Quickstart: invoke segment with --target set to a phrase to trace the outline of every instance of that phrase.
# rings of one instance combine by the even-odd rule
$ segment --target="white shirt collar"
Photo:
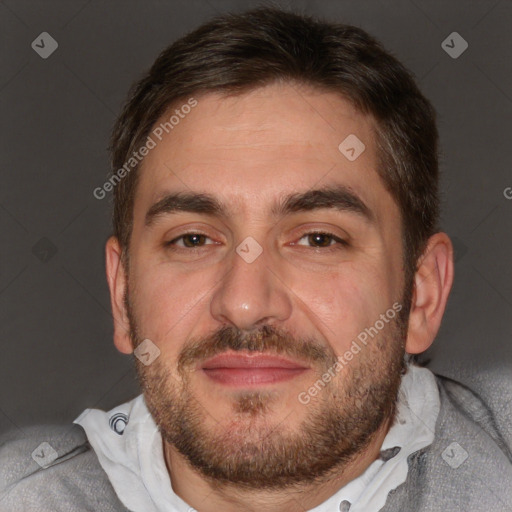
[[[146,406],[142,394],[134,399],[107,412],[96,409],[87,409],[73,421],[83,427],[102,467],[108,476],[121,502],[133,512],[190,512],[191,507],[174,493],[164,459],[162,439],[157,427]],[[384,506],[389,492],[397,487],[406,480],[408,470],[407,457],[412,453],[431,444],[434,438],[435,426],[440,407],[439,391],[432,371],[411,364],[403,377],[400,389],[396,421],[384,439],[381,451],[399,447],[398,453],[386,461],[377,459],[363,473],[310,512],[337,512],[341,511],[360,512],[377,512]]]

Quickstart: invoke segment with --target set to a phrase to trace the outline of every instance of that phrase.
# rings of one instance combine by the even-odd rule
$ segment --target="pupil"
[[[317,245],[324,247],[329,245],[330,238],[329,235],[328,235],[317,233],[318,234],[314,234],[310,235],[310,242]]]
[[[204,235],[194,234],[189,234],[184,237],[184,244],[188,247],[194,247],[196,246],[196,242],[201,242],[204,237]],[[189,241],[193,241],[190,244]]]

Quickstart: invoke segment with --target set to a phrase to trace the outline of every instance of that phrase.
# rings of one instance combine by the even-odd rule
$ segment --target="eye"
[[[336,243],[342,246],[348,246],[347,242],[331,233],[323,232],[311,232],[303,235],[295,245],[306,245],[299,242],[306,238],[306,244],[311,244],[312,247],[317,248],[335,248]]]
[[[308,245],[314,248],[336,248],[335,245],[348,246],[347,242],[331,233],[325,232],[311,232],[303,235],[298,242],[291,245]],[[211,244],[206,244],[206,240],[211,240],[209,237],[201,233],[186,233],[163,244],[167,247],[173,248],[176,247],[188,249],[200,248]],[[305,243],[300,242],[305,239]],[[215,244],[216,242],[211,241]]]
[[[212,240],[204,234],[198,233],[186,233],[164,244],[167,248],[171,246],[185,248],[200,248],[204,246],[206,240]]]

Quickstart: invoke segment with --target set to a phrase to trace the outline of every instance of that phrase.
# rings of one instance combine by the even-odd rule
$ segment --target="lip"
[[[250,354],[234,353],[223,353],[212,358],[203,363],[200,368],[208,378],[220,384],[237,387],[250,387],[287,381],[307,371],[310,368],[302,363],[285,358],[281,356],[259,353]]]

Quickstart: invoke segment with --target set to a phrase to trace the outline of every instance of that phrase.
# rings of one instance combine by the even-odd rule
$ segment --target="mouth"
[[[199,368],[207,378],[222,385],[234,387],[253,387],[278,383],[290,380],[306,372],[310,368],[303,363],[280,356],[265,354],[260,352],[252,353],[240,353],[228,352],[216,356],[201,364]]]

